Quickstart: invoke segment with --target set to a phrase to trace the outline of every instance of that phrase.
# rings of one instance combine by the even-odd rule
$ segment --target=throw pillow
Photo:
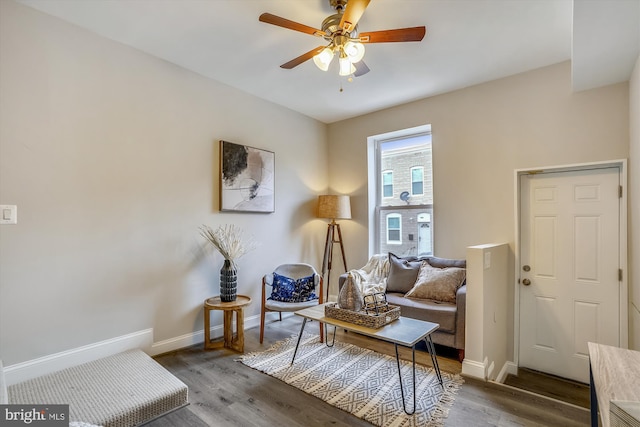
[[[409,261],[398,256],[392,253],[389,253],[389,273],[386,288],[387,292],[393,292],[406,293],[410,291],[415,284],[422,262],[420,261]]]
[[[315,286],[314,275],[297,279],[295,279],[280,275],[274,272],[273,277],[272,292],[270,298],[275,301],[286,302],[304,302],[313,300],[318,298],[315,293]]]
[[[466,277],[466,269],[454,267],[442,268],[438,268],[431,266],[426,260],[421,265],[414,287],[404,296],[410,298],[429,299],[443,302],[456,303],[456,293],[458,289],[463,283]]]

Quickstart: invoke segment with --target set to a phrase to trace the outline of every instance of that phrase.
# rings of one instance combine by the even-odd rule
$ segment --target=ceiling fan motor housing
[[[357,25],[351,33],[344,32],[340,26],[340,23],[343,15],[340,13],[336,13],[326,18],[322,23],[321,29],[327,34],[323,37],[328,41],[332,41],[334,34],[342,34],[353,38],[357,38]]]

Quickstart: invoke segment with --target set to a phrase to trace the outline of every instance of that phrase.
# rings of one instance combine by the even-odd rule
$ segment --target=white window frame
[[[381,143],[396,139],[403,139],[418,135],[431,134],[431,125],[422,125],[417,127],[400,130],[372,136],[367,138],[368,183],[368,229],[369,233],[368,246],[369,257],[375,254],[380,246],[380,234],[378,227],[380,223],[380,211],[377,207],[381,204],[382,196],[381,186],[382,172],[377,154]],[[426,205],[430,210],[432,217],[431,225],[432,233],[432,250],[435,251],[435,231],[434,224],[436,220],[433,210],[433,205]]]
[[[411,167],[410,169],[411,185],[411,195],[415,196],[419,196],[424,195],[424,184],[425,186],[424,177],[425,175],[423,166],[418,166],[416,167]],[[414,193],[413,190],[413,186],[414,182],[419,182],[413,180],[413,171],[416,170],[420,170],[422,174],[422,178],[421,182],[422,186],[422,192],[418,193]]]
[[[395,213],[391,213],[386,215],[385,219],[386,229],[386,238],[387,244],[392,245],[402,245],[402,215]],[[399,236],[399,240],[389,240],[389,231],[391,230],[398,230]],[[389,226],[389,220],[393,218],[397,218],[399,223],[398,228],[396,229],[395,228],[391,229]]]
[[[389,198],[389,199],[394,197],[394,187],[393,178],[394,178],[392,170],[384,170],[383,172],[382,170],[381,181],[381,193],[382,191],[381,197],[384,198]],[[384,191],[385,184],[384,183],[384,178],[385,174],[390,174],[391,176],[391,195],[389,196],[385,196]]]

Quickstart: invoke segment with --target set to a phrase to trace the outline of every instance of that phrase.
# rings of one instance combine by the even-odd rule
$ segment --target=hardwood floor
[[[590,394],[589,385],[561,378],[548,374],[524,368],[519,368],[517,376],[509,374],[504,384],[529,391],[589,409],[590,405]]]
[[[237,361],[238,353],[224,349],[206,351],[199,345],[157,356],[156,360],[189,386],[189,406],[176,411],[149,423],[149,427],[250,426],[369,426],[370,424],[278,380],[248,367]],[[466,378],[444,425],[452,426],[589,426],[589,412],[581,409],[510,387]],[[301,318],[293,316],[265,326],[265,343],[259,345],[259,328],[245,330],[245,352],[261,351],[266,349],[276,342],[298,333],[301,323]],[[337,339],[384,353],[393,354],[393,345],[377,341],[355,334],[338,331]],[[439,356],[440,368],[449,372],[460,373],[462,365],[456,360],[456,352],[449,357]],[[430,366],[430,356],[425,352],[417,351],[416,362]],[[409,350],[401,352],[401,357],[409,359],[411,354]],[[313,323],[306,330],[317,329],[317,324]]]

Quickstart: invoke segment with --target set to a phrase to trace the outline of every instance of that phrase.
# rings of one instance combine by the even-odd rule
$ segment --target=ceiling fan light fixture
[[[328,46],[318,54],[313,57],[314,62],[318,68],[323,71],[327,71],[330,64],[333,58],[334,54],[332,50]]]
[[[352,63],[349,58],[345,55],[346,56],[341,56],[339,59],[339,75],[342,76],[348,76],[354,73],[356,70],[355,66]]]
[[[364,56],[365,52],[365,47],[362,43],[349,41],[344,44],[344,51],[348,56],[351,63],[356,63],[362,60]]]
[[[371,71],[363,60],[365,49],[364,44],[375,43],[406,42],[421,42],[427,32],[424,26],[360,33],[358,29],[358,22],[372,0],[329,0],[329,5],[337,11],[323,20],[321,29],[316,28],[275,15],[268,13],[261,13],[258,21],[321,38],[328,42],[328,46],[319,46],[281,65],[282,69],[291,69],[313,58],[314,62],[319,69],[327,72],[334,55],[338,55],[340,76],[359,77]]]

